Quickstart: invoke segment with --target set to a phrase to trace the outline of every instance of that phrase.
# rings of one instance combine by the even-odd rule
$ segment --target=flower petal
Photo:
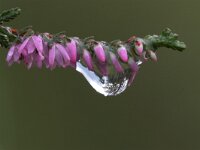
[[[149,55],[151,60],[155,61],[156,63],[157,59],[156,53],[150,50],[147,51],[147,52]]]
[[[51,68],[54,64],[55,58],[55,45],[53,45],[51,49],[49,51],[49,64]]]
[[[141,56],[143,52],[143,42],[139,39],[135,41],[135,50],[137,54]]]
[[[129,87],[131,85],[139,69],[138,65],[136,63],[133,59],[134,58],[130,58],[128,62],[129,65],[132,72],[128,82]]]
[[[43,45],[43,53],[45,58],[48,57],[49,51],[48,47],[48,43],[46,42],[44,42]]]
[[[21,53],[20,55],[18,51],[15,51],[13,57],[14,62],[20,61],[19,60],[19,59],[21,55]]]
[[[30,39],[30,37],[29,37],[27,38],[26,38],[20,46],[18,50],[19,54],[21,54],[27,44]]]
[[[133,72],[137,72],[139,69],[138,65],[136,63],[133,59],[134,58],[129,58],[128,65],[129,63],[130,68],[132,71]]]
[[[45,58],[42,53],[38,52],[38,54],[41,60],[44,60]]]
[[[35,46],[40,53],[43,53],[43,41],[41,36],[39,34],[38,36],[34,35],[33,34],[32,38]]]
[[[100,62],[105,62],[106,60],[106,56],[103,48],[101,44],[99,42],[98,44],[94,46],[94,51],[97,57]]]
[[[55,59],[58,65],[59,66],[60,66],[64,67],[64,63],[63,58],[60,52],[61,51],[56,50],[55,53]]]
[[[110,57],[116,71],[121,73],[122,71],[123,73],[123,69],[118,60],[114,53],[110,52]]]
[[[65,48],[63,48],[65,47],[60,44],[56,44],[57,49],[58,49],[61,54],[62,58],[63,56],[64,61],[64,65],[67,66],[70,62],[70,58]]]
[[[117,53],[118,51],[118,54],[123,62],[128,62],[128,56],[126,48],[123,46],[119,48],[118,47]]]
[[[26,65],[29,70],[32,66],[33,62],[33,55],[26,55],[28,56],[24,57],[24,62]]]
[[[30,39],[26,46],[28,51],[28,54],[30,54],[34,52],[35,48],[36,48],[32,39]]]
[[[9,62],[13,56],[15,49],[15,45],[13,45],[9,50],[7,56],[6,61]]]
[[[70,60],[72,63],[76,63],[77,59],[77,49],[75,40],[72,39],[71,41],[66,44],[67,48],[70,58]]]
[[[36,60],[37,67],[41,69],[42,67],[42,60],[40,56],[38,54],[35,59],[36,59],[35,62]]]
[[[84,49],[83,52],[83,59],[86,64],[88,68],[88,69],[92,71],[93,69],[92,57],[91,56],[88,50]]]
[[[44,59],[44,63],[47,69],[48,68],[50,67],[49,62],[49,60],[48,59]]]

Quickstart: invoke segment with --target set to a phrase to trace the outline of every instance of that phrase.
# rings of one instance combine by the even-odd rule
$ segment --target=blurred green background
[[[159,33],[167,26],[180,35],[180,40],[186,42],[187,46],[187,50],[182,53],[163,48],[158,51],[159,60],[158,63],[148,62],[142,66],[138,75],[133,85],[120,95],[115,97],[105,97],[95,92],[81,75],[72,69],[58,69],[51,71],[44,69],[40,70],[35,68],[28,70],[22,65],[15,65],[9,68],[5,62],[6,50],[1,50],[0,62],[0,150],[62,150],[66,149],[71,150],[130,150],[134,149],[139,150],[200,150],[200,78],[199,61],[200,53],[199,46],[200,8],[199,10],[200,1],[196,0],[92,0],[0,0],[0,10],[18,6],[22,8],[23,12],[16,20],[12,22],[12,25],[18,28],[28,25],[33,25],[35,30],[42,32],[48,31],[53,33],[66,30],[69,36],[78,36],[82,38],[88,36],[95,35],[96,39],[110,41],[116,39],[124,40],[133,35],[137,35],[142,37],[148,34],[154,34]]]

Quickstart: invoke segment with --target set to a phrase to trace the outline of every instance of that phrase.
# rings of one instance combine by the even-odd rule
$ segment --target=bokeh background
[[[33,25],[35,30],[42,32],[50,32],[54,33],[65,30],[69,36],[78,36],[82,38],[88,36],[95,35],[96,39],[109,41],[117,39],[125,40],[132,35],[137,35],[142,37],[148,34],[160,33],[165,27],[169,27],[180,35],[180,40],[185,41],[187,45],[187,50],[182,53],[163,48],[160,49],[158,53],[159,59],[158,63],[148,62],[142,66],[138,75],[133,85],[120,95],[115,97],[105,97],[95,92],[81,75],[72,69],[58,69],[51,71],[44,69],[40,70],[35,68],[28,70],[22,65],[15,65],[9,68],[5,62],[6,50],[1,50],[0,62],[0,150],[62,150],[66,149],[71,150],[130,150],[134,149],[141,150],[200,150],[200,72],[199,67],[200,63],[199,59],[200,55],[199,42],[200,21],[199,17],[200,11],[199,7],[200,1],[196,0],[84,0],[0,0],[0,10],[2,10],[17,6],[22,8],[23,12],[16,20],[12,22],[12,26],[19,28],[28,25]]]

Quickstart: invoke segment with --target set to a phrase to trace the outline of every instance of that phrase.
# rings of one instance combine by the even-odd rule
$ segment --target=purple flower
[[[121,46],[121,47],[117,49],[118,54],[123,62],[128,62],[128,56],[126,48],[123,46]]]
[[[25,53],[24,51],[23,54],[25,57],[23,58],[24,62],[29,70],[31,68],[33,64],[37,64],[38,68],[41,68],[42,66],[42,61],[40,57],[38,56],[40,55],[34,54],[30,55],[26,54]]]
[[[27,65],[28,69],[31,68],[32,64],[36,64],[40,69],[42,66],[42,61],[44,60],[43,49],[43,40],[41,36],[39,35],[34,35],[26,38],[22,39],[22,43],[16,44],[12,46],[11,47],[7,55],[7,59],[6,59],[9,65],[13,63],[14,62],[20,62],[20,60],[25,61],[23,62]]]
[[[114,53],[110,52],[110,57],[116,71],[120,73],[123,72],[123,69],[116,56]]]
[[[128,63],[130,68],[132,72],[128,82],[129,87],[131,85],[139,69],[139,68],[135,61],[131,58],[129,58]]]
[[[71,41],[66,43],[66,48],[70,58],[70,60],[72,64],[76,64],[77,58],[77,50],[76,41],[72,39],[71,40]]]
[[[66,49],[60,44],[56,43],[55,42],[49,51],[49,58],[48,56],[49,62],[49,66],[52,70],[53,69],[57,66],[61,67],[65,67],[64,68],[69,65],[70,61],[70,58],[68,54]]]
[[[88,69],[92,71],[93,69],[92,57],[91,56],[88,50],[84,49],[83,52],[83,59],[86,64],[88,68]]]
[[[35,64],[40,68],[42,67],[42,63],[44,59],[43,46],[43,40],[41,36],[39,35],[33,35],[29,37],[28,37],[25,39],[24,40],[21,44],[18,49],[18,52],[21,56],[22,60],[24,60],[24,63],[27,65],[28,69],[31,68],[32,65]]]
[[[105,62],[106,61],[106,57],[103,47],[100,43],[96,44],[94,47],[94,51],[96,55],[98,60],[101,62]]]
[[[20,55],[18,51],[18,49],[20,45],[15,45],[11,46],[11,47],[8,52],[6,60],[7,61],[9,65],[11,65],[15,62],[19,62]]]
[[[32,36],[31,36],[27,38],[22,42],[21,46],[20,46],[18,51],[20,54],[24,52],[22,51],[26,51],[28,53],[26,54],[31,54],[35,52],[37,52],[40,56],[42,60],[44,59],[43,52],[43,41],[41,36],[40,35],[36,36],[38,35],[34,35]]]
[[[136,72],[140,69],[139,68],[137,64],[134,60],[133,58],[129,58],[129,59],[128,63],[132,72]]]
[[[143,52],[143,43],[141,39],[138,39],[136,40],[134,46],[135,44],[135,50],[137,54],[141,56]]]
[[[45,57],[43,61],[46,66],[46,68],[49,68],[50,67],[49,62],[49,49],[48,42],[44,42],[43,44],[43,48],[44,56]]]

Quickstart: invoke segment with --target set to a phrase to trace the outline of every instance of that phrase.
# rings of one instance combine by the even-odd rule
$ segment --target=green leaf
[[[9,22],[9,21],[14,19],[20,14],[21,10],[20,8],[16,7],[17,8],[12,8],[8,10],[4,10],[0,15],[0,21],[1,23],[5,22]]]
[[[172,30],[168,28],[167,28],[162,31],[161,35],[146,36],[144,40],[146,41],[146,47],[148,48],[150,47],[155,50],[160,47],[165,47],[180,51],[182,51],[186,48],[186,44],[185,43],[178,40],[178,34],[172,32]]]
[[[9,41],[8,36],[0,33],[0,45],[3,47],[7,48],[9,45]]]

